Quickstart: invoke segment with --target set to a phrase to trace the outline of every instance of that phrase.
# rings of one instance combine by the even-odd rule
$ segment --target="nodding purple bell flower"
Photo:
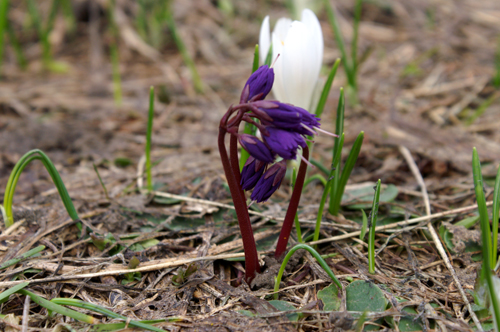
[[[254,189],[251,195],[251,199],[259,203],[268,200],[273,193],[279,188],[284,177],[286,172],[286,162],[283,160],[273,165],[261,176]]]
[[[256,107],[253,112],[264,124],[273,126],[280,129],[284,129],[293,131],[303,135],[313,135],[317,133],[313,130],[320,128],[319,118],[302,108],[276,101],[257,101],[253,103]]]
[[[264,172],[266,167],[266,163],[254,158],[253,156],[249,156],[241,172],[241,179],[240,183],[243,190],[250,190],[254,188],[258,181],[262,176]]]
[[[247,152],[256,159],[266,163],[272,163],[274,160],[274,155],[269,148],[264,143],[254,136],[247,134],[239,134],[238,137],[240,143]]]
[[[274,70],[266,65],[263,65],[250,76],[246,83],[240,98],[240,104],[253,101],[260,100],[264,99],[270,92],[274,82]]]
[[[297,150],[299,146],[303,148],[307,145],[305,140],[303,136],[299,133],[291,131],[276,128],[269,126],[266,129],[268,135],[263,135],[264,140],[273,152],[277,154],[284,159],[289,160],[295,159],[297,154]]]

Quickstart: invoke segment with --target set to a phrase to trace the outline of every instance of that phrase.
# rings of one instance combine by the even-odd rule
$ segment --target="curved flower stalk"
[[[231,106],[221,120],[219,130],[218,145],[222,163],[234,204],[242,237],[245,256],[246,282],[251,282],[260,269],[256,247],[245,198],[244,190],[252,190],[251,199],[257,203],[267,201],[280,186],[285,175],[287,160],[294,160],[299,154],[302,160],[292,196],[278,241],[275,257],[280,259],[284,255],[298,206],[306,172],[309,153],[305,137],[315,135],[319,131],[324,132],[320,127],[320,119],[302,108],[277,101],[267,101],[263,100],[271,90],[274,82],[274,71],[265,64],[252,74],[248,80],[242,92],[239,105]],[[241,121],[254,125],[260,133],[262,140],[255,136],[238,132]],[[238,142],[250,155],[240,173],[238,154]],[[229,155],[226,148],[225,139],[226,134],[230,134],[229,147]],[[299,149],[303,149],[303,153],[298,153]]]
[[[275,72],[275,82],[272,90],[275,97],[281,101],[310,110],[313,95],[318,79],[323,57],[323,37],[320,24],[314,13],[309,9],[303,9],[300,21],[293,21],[288,18],[280,18],[277,22],[272,33],[270,31],[269,16],[265,17],[260,30],[259,45],[260,58],[263,63],[272,45],[272,59],[277,59],[274,66]]]

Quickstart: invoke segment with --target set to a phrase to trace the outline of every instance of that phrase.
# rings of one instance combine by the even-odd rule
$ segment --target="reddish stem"
[[[230,151],[229,149],[231,168],[232,166],[233,173],[238,184],[240,184],[241,180],[241,175],[239,167],[238,150],[238,139],[236,135],[230,135]],[[243,198],[245,197],[242,190],[241,185],[239,185],[239,189]]]
[[[285,254],[288,241],[294,223],[294,219],[297,211],[302,191],[307,169],[307,165],[302,159],[301,162],[295,183],[292,195],[282,227],[281,231],[279,235],[278,241],[275,253],[275,258],[279,260]],[[309,150],[307,146],[303,148],[303,157],[307,160],[309,160]]]
[[[260,266],[258,260],[256,245],[246,203],[245,197],[238,180],[240,175],[237,157],[232,150],[237,149],[231,144],[231,159],[236,159],[236,169],[230,164],[234,165],[234,161],[231,163],[228,156],[224,140],[227,131],[225,127],[226,126],[228,117],[224,116],[219,127],[218,146],[222,163],[232,197],[237,216],[242,238],[245,255],[245,269],[246,273],[245,278],[249,284],[256,274],[260,272]],[[231,142],[233,138],[231,136]]]

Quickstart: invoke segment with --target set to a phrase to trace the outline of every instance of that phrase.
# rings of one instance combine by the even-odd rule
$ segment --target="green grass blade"
[[[264,65],[266,65],[270,67],[273,60],[272,58],[273,52],[273,47],[271,42],[271,44],[265,60],[264,63]]]
[[[120,331],[124,329],[129,325],[125,322],[121,323],[113,323],[97,324],[91,327],[90,331],[95,332],[116,331]],[[138,322],[150,325],[148,324],[153,324],[167,321],[164,319],[158,319],[156,320],[146,320],[140,321]]]
[[[199,93],[203,93],[203,83],[196,68],[195,64],[186,47],[182,39],[178,33],[172,13],[171,8],[167,12],[166,10],[165,16],[166,22],[169,29],[171,33],[175,43],[182,57],[184,62],[189,69],[191,73],[192,78],[195,90]]]
[[[97,167],[95,164],[96,163],[93,163],[93,167],[97,175],[99,181],[104,192],[106,199],[110,199],[107,189],[101,177]]]
[[[343,134],[344,132],[344,124],[345,106],[345,102],[344,89],[340,87],[340,92],[337,110],[336,123],[335,130],[335,134],[339,136]],[[334,144],[333,156],[335,156],[336,155],[339,148],[339,141],[335,139]]]
[[[372,206],[371,214],[371,218],[369,228],[369,234],[368,253],[369,269],[369,273],[375,274],[375,231],[377,219],[379,204],[380,194],[381,180],[379,179],[376,185],[374,198]]]
[[[480,104],[472,115],[464,121],[466,126],[472,125],[480,116],[484,114],[484,113],[492,103],[500,97],[500,93],[494,93],[490,96]]]
[[[119,57],[118,46],[119,34],[114,15],[114,11],[116,6],[115,0],[111,0],[108,7],[108,19],[110,23],[109,28],[111,32],[112,37],[110,40],[109,46],[110,56],[112,67],[113,91],[115,104],[120,107],[122,103],[122,96],[121,77],[119,65]]]
[[[324,0],[328,18],[331,26],[332,27],[337,44],[342,56],[342,63],[350,84],[350,80],[352,75],[352,67],[350,61],[347,57],[347,54],[343,38],[342,33],[338,24],[335,13],[330,0]]]
[[[332,215],[334,211],[338,211],[338,207],[333,207],[336,201],[334,195],[337,193],[340,179],[340,158],[336,164],[335,159],[337,155],[341,155],[342,149],[339,144],[339,140],[335,139],[334,142],[334,146],[332,158],[332,166],[335,170],[333,177],[333,182],[330,187],[330,192],[329,211]],[[337,110],[336,123],[336,127],[335,134],[341,136],[344,132],[344,122],[345,102],[344,91],[341,87]]]
[[[317,261],[320,265],[325,271],[336,285],[340,291],[342,289],[342,285],[325,261],[318,252],[308,245],[304,244],[299,244],[292,247],[285,257],[282,263],[279,271],[277,276],[275,280],[274,293],[274,299],[278,299],[278,295],[279,287],[285,268],[288,262],[291,257],[297,250],[302,249],[307,250]]]
[[[90,303],[74,299],[59,298],[55,298],[49,301],[58,305],[62,305],[75,306],[84,309],[94,311],[112,318],[117,319],[122,319],[126,321],[129,319],[124,316],[118,314],[106,308]],[[137,321],[132,320],[127,323],[131,326],[141,328],[152,331],[165,332],[165,330],[152,326],[148,324]]]
[[[138,6],[137,14],[135,16],[136,29],[140,36],[145,40],[147,39],[148,31],[146,22],[147,22],[145,2],[145,0],[137,0]]]
[[[28,251],[16,257],[5,262],[0,265],[0,270],[2,270],[13,265],[17,264],[17,263],[30,257],[37,254],[45,249],[45,245],[41,245]]]
[[[338,68],[340,64],[341,60],[337,59],[333,65],[331,69],[327,79],[323,87],[323,89],[315,112],[316,116],[321,118],[330,90]]]
[[[487,267],[488,272],[492,264],[491,254],[492,250],[491,236],[488,212],[487,210],[486,203],[483,186],[484,184],[482,175],[481,171],[481,167],[478,155],[476,148],[473,148],[473,155],[472,162],[474,183],[474,187],[476,195],[476,199],[480,216],[480,223],[482,236],[483,252],[483,264]]]
[[[154,111],[154,88],[152,85],[150,88],[149,105],[148,120],[146,136],[146,145],[145,149],[146,161],[147,186],[148,191],[153,191],[152,177],[151,154],[151,143],[153,127]]]
[[[27,62],[26,58],[23,53],[21,45],[14,31],[14,30],[10,24],[7,24],[7,31],[9,36],[10,42],[14,50],[15,55],[19,66],[20,66],[20,68],[24,70],[27,66]],[[1,55],[0,57],[0,65],[1,63]]]
[[[43,151],[39,150],[37,151],[42,158],[42,161],[44,165],[52,179],[56,187],[66,209],[68,213],[73,220],[79,220],[78,214],[74,206],[64,183],[61,178],[60,175],[55,166],[47,155]]]
[[[13,219],[12,204],[16,186],[21,173],[30,162],[34,160],[41,160],[47,170],[53,181],[68,213],[73,220],[77,220],[79,219],[78,215],[59,173],[50,159],[44,152],[38,149],[34,149],[25,154],[18,162],[14,168],[8,180],[4,196],[4,207],[7,218],[5,221],[6,227],[10,227],[13,223]]]
[[[8,0],[3,0],[1,1],[0,2],[0,68],[1,68],[3,61],[3,57],[5,45],[5,32],[7,28],[8,30],[8,13],[10,1]]]
[[[362,0],[355,0],[354,12],[354,16],[353,37],[351,45],[351,54],[353,82],[354,82],[354,87],[356,87],[356,78],[358,65],[357,52],[358,43],[359,29],[359,23],[361,18],[362,6]]]
[[[4,199],[3,204],[5,212],[5,216],[4,220],[6,228],[10,227],[14,223],[12,207],[13,203],[13,198],[16,186],[20,176],[22,172],[29,163],[34,160],[41,160],[41,157],[37,155],[35,157],[30,151],[21,158],[15,166],[10,175],[7,183],[6,188],[4,195]]]
[[[15,293],[29,285],[29,282],[23,282],[8,289],[1,293],[0,294],[0,303],[2,303],[7,300],[10,296],[11,295]]]
[[[334,156],[333,160],[332,165],[339,165],[340,163],[342,152],[343,147],[345,138],[345,135],[346,134],[342,133],[339,138],[338,143],[339,143],[337,152]],[[331,180],[333,175],[333,167],[332,170],[330,172],[328,180]]]
[[[495,286],[493,272],[491,269],[486,269],[488,268],[483,264],[483,272],[487,282],[488,286],[489,295],[493,311],[492,314],[494,317],[493,321],[496,325],[494,331],[500,331],[500,307],[499,294],[498,290]],[[496,275],[495,278],[499,278]],[[483,251],[484,253],[484,246]]]
[[[498,243],[498,230],[500,214],[500,168],[499,166],[497,173],[495,181],[493,196],[492,219],[492,252],[491,250],[492,256],[492,267],[496,266],[497,257]]]
[[[61,5],[62,9],[69,32],[71,33],[75,32],[76,28],[76,19],[73,10],[71,2],[71,0],[61,0]]]
[[[337,174],[338,170],[334,168],[330,172],[328,180],[323,191],[322,197],[320,203],[318,211],[313,240],[313,241],[317,241],[319,239],[319,235],[324,208],[328,195],[330,192],[330,188],[334,182],[335,178],[335,174]],[[334,157],[332,165],[338,165],[340,161],[342,148],[343,146],[345,134],[341,134],[339,142],[339,148],[336,155]]]
[[[491,268],[494,257],[497,254],[492,255],[492,249],[489,219],[483,187],[483,181],[480,162],[476,148],[474,146],[473,151],[472,165],[473,169],[474,187],[476,195],[476,199],[480,216],[481,235],[483,246],[482,245],[483,262],[481,274],[481,279],[485,278],[488,286],[488,290],[491,303],[493,309],[494,321],[496,325],[496,331],[500,331],[500,305],[497,291],[495,287]],[[496,182],[495,184],[495,190],[496,188]]]
[[[257,43],[255,46],[254,52],[254,56],[252,68],[252,73],[256,71],[259,67],[259,46]]]
[[[360,152],[362,145],[364,137],[364,132],[360,132],[360,133],[355,141],[342,171],[337,189],[333,198],[334,200],[334,204],[333,215],[337,215],[340,210],[341,201],[345,190],[345,187],[348,181],[350,175],[354,167]]]
[[[34,0],[27,0],[27,6],[28,12],[30,16],[31,22],[37,32],[38,36],[41,42],[43,39],[43,28],[40,16]]]
[[[495,180],[495,186],[493,190],[493,207],[491,225],[492,233],[492,237],[491,237],[493,241],[491,250],[493,266],[496,265],[498,245],[498,218],[500,218],[500,167],[498,167],[497,176]]]
[[[44,34],[44,40],[46,40],[49,46],[49,51],[50,53],[50,49],[49,36],[53,28],[58,9],[59,9],[60,4],[60,0],[53,0],[51,6],[46,26],[43,32]]]
[[[330,170],[318,161],[312,158],[309,161],[310,163],[316,167],[326,176],[328,176],[330,174]]]
[[[54,22],[57,12],[59,5],[59,0],[52,0],[46,27],[44,29],[40,14],[34,0],[27,0],[28,10],[42,45],[42,57],[44,64],[47,68],[50,68],[50,63],[52,62],[51,47],[49,39],[49,35],[52,30]]]
[[[245,149],[241,148],[240,151],[241,156],[239,162],[240,172],[242,171],[244,166],[250,155]],[[253,131],[251,126],[253,126],[251,124],[247,123],[245,123],[244,129],[244,133],[247,134],[252,134]]]
[[[91,324],[94,324],[95,318],[62,306],[47,300],[27,290],[22,289],[17,292],[19,293],[28,296],[36,303],[41,306],[49,310],[49,312],[55,312],[65,316],[67,316],[76,320]]]
[[[300,222],[298,216],[298,214],[296,214],[294,218],[294,222],[296,230],[297,237],[297,241],[300,243],[304,243],[304,240],[302,238],[302,232],[300,226]]]
[[[367,216],[364,210],[360,210],[362,211],[362,226],[360,235],[360,239],[363,240],[365,236],[367,231],[368,223]]]
[[[363,327],[365,322],[367,318],[367,311],[366,311],[361,314],[361,315],[358,319],[355,325],[354,330],[356,332],[361,332],[363,331]]]
[[[326,180],[321,174],[316,174],[306,179],[303,186],[305,187],[310,183],[315,180],[317,180],[321,182],[323,186],[326,186],[327,182],[327,178]]]

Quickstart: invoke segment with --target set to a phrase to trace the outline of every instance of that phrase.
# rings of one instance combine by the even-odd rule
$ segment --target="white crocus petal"
[[[292,20],[288,18],[280,18],[277,22],[273,31],[273,34],[277,34],[276,35],[281,44],[283,45],[287,35],[292,23]],[[274,46],[274,41],[273,43],[273,48]]]
[[[320,69],[323,58],[323,53],[324,45],[322,32],[320,23],[315,14],[309,9],[303,9],[301,17],[301,21],[309,28],[312,39],[313,38],[315,47],[317,51],[317,56],[316,63]]]
[[[263,64],[264,63],[267,55],[268,54],[271,43],[270,37],[270,33],[269,16],[266,16],[263,21],[261,26],[259,38],[259,50],[260,60]]]
[[[292,20],[288,18],[280,18],[277,22],[274,28],[272,35],[272,42],[273,48],[272,61],[275,61],[274,67],[275,79],[272,90],[275,98],[283,102],[289,103],[288,97],[285,90],[285,82],[283,79],[283,57],[285,41],[292,23]]]
[[[283,33],[284,28],[282,25],[280,30],[278,30],[278,24],[277,24],[272,34],[272,61],[274,61],[274,67],[275,78],[272,90],[274,97],[278,100],[285,102],[289,102],[286,95],[284,88],[285,83],[283,80],[283,53],[284,39],[281,34]],[[282,24],[286,24],[287,22],[281,20]],[[291,20],[288,20],[288,23],[291,23]]]
[[[310,111],[312,95],[319,75],[320,64],[317,63],[318,53],[317,47],[315,47],[315,40],[311,35],[310,29],[302,22],[294,21],[291,26],[284,43],[282,53],[282,79],[284,83],[284,89],[287,97],[285,101]]]

